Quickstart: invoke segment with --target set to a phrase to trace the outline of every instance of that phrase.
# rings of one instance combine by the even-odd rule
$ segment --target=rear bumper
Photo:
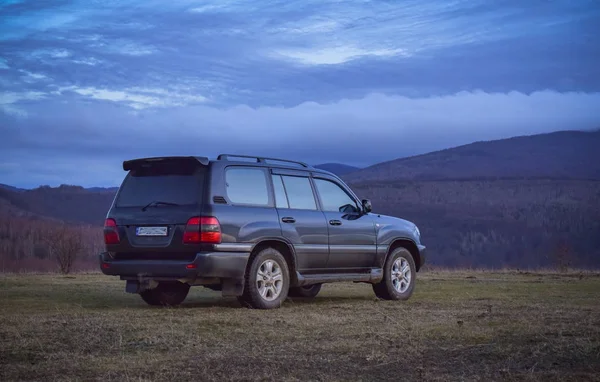
[[[182,261],[150,260],[120,260],[116,261],[110,258],[107,252],[104,252],[99,255],[100,267],[103,273],[107,275],[137,277],[154,277],[180,279],[184,278],[193,279],[201,277],[212,278],[225,278],[240,279],[244,277],[246,267],[250,253],[230,252],[208,252],[196,254],[195,258],[192,262]]]
[[[425,246],[419,244],[417,247],[419,251],[420,260],[419,269],[417,269],[417,271],[421,268],[422,268],[426,261],[427,255],[427,251]]]

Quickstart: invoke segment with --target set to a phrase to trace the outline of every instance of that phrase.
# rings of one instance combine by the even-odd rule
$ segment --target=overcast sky
[[[250,1],[66,0],[0,1],[0,182],[23,187],[63,183],[97,186],[118,185],[124,175],[120,161],[141,156],[190,155],[214,156],[226,152],[279,156],[316,163],[337,162],[361,166],[476,141],[560,130],[600,128],[600,0],[549,0],[357,1],[313,0]]]

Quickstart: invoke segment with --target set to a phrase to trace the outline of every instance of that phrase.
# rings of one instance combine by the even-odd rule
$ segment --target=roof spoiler
[[[204,166],[207,166],[209,163],[209,159],[205,157],[187,156],[173,156],[171,157],[162,157],[142,158],[124,161],[123,164],[123,170],[129,171],[133,169],[138,168],[144,165],[148,165],[152,163],[161,162],[188,162],[194,162]]]

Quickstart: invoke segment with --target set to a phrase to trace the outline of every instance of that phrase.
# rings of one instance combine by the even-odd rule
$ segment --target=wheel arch
[[[247,263],[247,270],[251,265],[253,260],[259,252],[267,248],[273,248],[280,252],[286,261],[288,266],[290,281],[290,286],[297,285],[298,281],[297,276],[297,266],[295,253],[292,245],[288,242],[281,239],[273,238],[266,238],[256,243],[252,249],[250,256]]]
[[[389,246],[383,264],[385,265],[386,262],[391,253],[398,248],[402,247],[407,249],[411,254],[415,262],[415,265],[417,272],[420,270],[422,262],[421,261],[421,256],[418,248],[416,244],[413,240],[406,238],[395,238]]]

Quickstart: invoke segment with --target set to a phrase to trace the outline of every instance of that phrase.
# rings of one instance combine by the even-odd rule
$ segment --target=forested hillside
[[[405,217],[419,225],[424,242],[430,248],[428,261],[435,264],[464,267],[510,267],[529,268],[553,266],[600,267],[600,181],[568,180],[462,180],[458,181],[402,181],[353,184],[354,188],[361,197],[371,198],[375,212]]]

